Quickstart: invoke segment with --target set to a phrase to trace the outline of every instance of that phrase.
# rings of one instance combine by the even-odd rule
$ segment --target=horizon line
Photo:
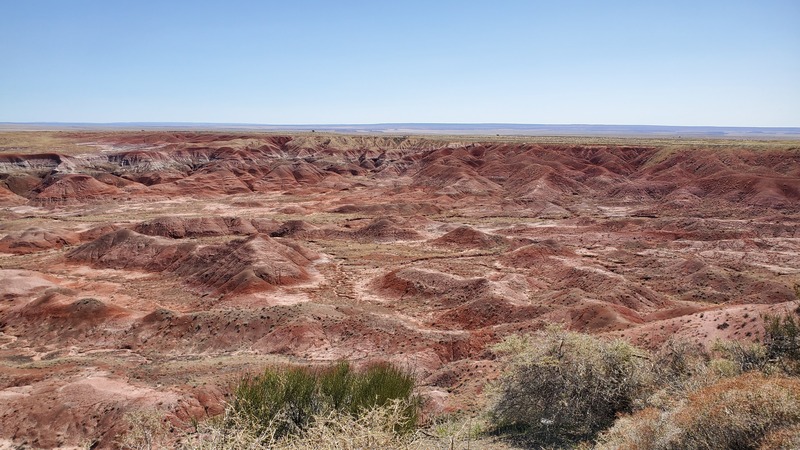
[[[514,122],[405,122],[321,123],[270,123],[248,122],[206,122],[184,121],[123,121],[101,122],[66,121],[0,121],[0,125],[80,125],[87,126],[140,125],[165,126],[174,125],[197,126],[245,126],[268,127],[371,127],[398,126],[419,126],[426,127],[433,126],[460,127],[476,126],[480,127],[493,126],[532,127],[637,127],[660,128],[707,128],[730,129],[788,129],[800,131],[800,126],[753,126],[731,125],[680,125],[646,124],[565,123],[536,123]]]
[[[758,140],[777,140],[800,141],[800,127],[754,127],[732,126],[663,125],[565,124],[478,123],[386,123],[364,124],[288,124],[284,125],[245,123],[184,122],[107,122],[103,123],[83,122],[0,122],[0,132],[104,131],[199,132],[231,132],[302,133],[325,133],[347,135],[376,136],[385,135],[443,136],[540,137],[628,138],[642,138],[671,139],[692,138]]]
[[[18,122],[0,121],[0,126],[17,125],[26,125],[37,126],[41,125],[68,126],[96,126],[100,127],[113,126],[206,126],[268,127],[273,128],[310,128],[314,127],[345,128],[360,127],[381,128],[394,126],[421,127],[427,128],[434,127],[477,127],[481,128],[492,127],[510,127],[517,128],[528,127],[532,128],[555,127],[561,128],[578,127],[605,128],[640,128],[683,129],[756,130],[780,130],[800,132],[800,126],[754,126],[732,125],[672,125],[650,124],[612,124],[590,123],[535,123],[513,122],[390,122],[358,123],[286,123],[282,124],[250,122],[193,122],[171,121],[130,121],[108,122],[74,122],[52,121]]]

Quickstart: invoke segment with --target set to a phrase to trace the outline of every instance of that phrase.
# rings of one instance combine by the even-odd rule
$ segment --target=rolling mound
[[[11,302],[18,299],[27,300],[34,298],[42,291],[59,286],[51,277],[47,277],[37,272],[22,270],[0,269],[0,280],[4,280],[0,288],[0,297],[4,302],[6,306],[11,306]]]
[[[420,240],[424,237],[413,229],[405,228],[399,225],[394,221],[388,218],[379,218],[372,221],[367,225],[352,232],[351,235],[355,240],[371,242],[378,241],[415,240]]]
[[[492,235],[479,231],[467,226],[461,226],[451,231],[436,239],[430,241],[432,245],[447,247],[482,249],[489,249],[505,245],[507,245],[507,240],[501,236]]]
[[[376,287],[401,298],[421,295],[431,297],[443,295],[449,295],[453,297],[466,298],[468,293],[484,290],[488,287],[488,280],[482,278],[467,280],[451,275],[435,271],[409,268],[389,272],[376,280]]]
[[[10,191],[18,196],[26,198],[31,197],[34,189],[41,184],[42,180],[41,174],[37,172],[29,173],[16,173],[12,172],[1,176],[3,182],[0,186],[5,187]]]
[[[151,195],[166,196],[175,196],[184,195],[188,193],[192,196],[197,197],[217,197],[223,195],[250,193],[251,188],[232,172],[224,169],[218,169],[204,172],[195,173],[170,182],[157,184],[150,186],[147,193]]]
[[[19,254],[26,254],[53,249],[59,249],[65,246],[75,245],[81,241],[80,237],[78,233],[66,230],[34,228],[30,228],[18,233],[11,233],[0,240],[0,252]]]
[[[314,235],[319,235],[319,228],[302,220],[290,220],[282,224],[274,231],[269,236],[276,237],[308,238]]]
[[[482,176],[475,170],[464,164],[452,165],[442,162],[423,166],[414,176],[414,185],[427,188],[439,194],[459,196],[466,195],[488,195],[500,193],[503,188]]]
[[[542,315],[546,310],[538,306],[518,304],[507,299],[494,296],[478,297],[454,308],[435,315],[431,322],[433,326],[451,330],[477,330],[502,325],[530,322]]]
[[[197,244],[191,243],[180,244],[167,239],[145,236],[128,229],[121,229],[102,236],[86,244],[81,245],[67,254],[67,259],[71,261],[91,264],[100,267],[154,271],[164,271],[173,264],[187,257],[197,250]]]
[[[398,306],[403,307],[419,306],[429,309],[436,309],[449,308],[477,300],[487,301],[494,298],[503,299],[513,302],[524,303],[523,298],[520,294],[504,285],[491,281],[483,277],[466,278],[429,269],[413,268],[405,268],[390,272],[377,278],[374,282],[375,288],[387,295],[399,300]]]
[[[387,218],[378,218],[363,226],[354,230],[348,230],[349,225],[345,225],[345,229],[328,228],[321,228],[301,220],[291,220],[284,223],[274,231],[269,234],[273,237],[287,237],[309,239],[351,240],[364,243],[369,242],[389,242],[403,240],[421,240],[423,236],[414,230],[401,226],[394,220]]]
[[[275,286],[295,283],[309,278],[305,268],[316,255],[297,245],[284,244],[266,236],[256,235],[222,245],[200,246],[194,243],[175,243],[170,240],[142,235],[131,230],[123,229],[105,235],[66,254],[69,261],[87,263],[97,267],[142,270],[153,272],[167,272],[180,276],[191,285],[209,289],[218,294],[239,294],[267,290]]]
[[[145,186],[149,186],[164,185],[182,180],[187,176],[187,172],[172,169],[156,170],[144,172],[140,172],[135,170],[129,169],[123,174],[123,178],[142,185]],[[162,188],[164,192],[168,192],[170,188]],[[185,195],[189,193],[180,193]]]
[[[416,204],[406,203],[400,203],[398,204],[378,204],[358,205],[348,204],[340,206],[332,210],[332,212],[346,214],[364,214],[382,216],[411,216],[420,214],[427,215],[437,214],[441,212],[442,208],[429,203]]]
[[[123,228],[122,226],[112,223],[104,223],[92,227],[87,230],[80,232],[79,235],[81,242],[86,242],[95,240],[102,236],[119,230]]]
[[[212,236],[243,235],[257,234],[258,231],[249,220],[236,217],[160,217],[138,224],[132,229],[139,233],[154,236],[160,236],[172,238],[178,238]]]
[[[222,246],[202,249],[193,257],[181,262],[179,266],[173,269],[176,274],[187,277],[190,283],[210,287],[220,294],[239,294],[267,290],[275,286],[282,286],[307,280],[309,276],[305,268],[316,256],[298,245],[284,244],[266,236],[254,235],[248,238],[234,241]]]
[[[272,169],[261,178],[253,183],[253,190],[258,191],[293,188],[302,185],[315,184],[320,182],[328,176],[325,171],[305,161],[301,161],[290,165],[280,165]]]
[[[91,176],[83,174],[66,174],[64,175],[57,175],[44,180],[42,184],[39,188],[34,200],[41,202],[57,202],[75,200],[106,200],[115,198],[120,196],[122,192],[117,188],[101,182]]]
[[[130,312],[114,305],[110,305],[95,298],[76,298],[72,295],[67,295],[56,291],[46,293],[34,301],[24,306],[10,316],[21,322],[35,323],[42,328],[55,332],[54,328],[60,328],[58,335],[62,338],[66,338],[66,334],[73,335],[84,334],[102,323],[117,319],[123,319],[130,316]]]
[[[10,190],[4,185],[0,183],[0,206],[11,206],[20,205],[26,203],[27,199],[23,197],[18,195]]]
[[[529,267],[545,263],[545,259],[552,256],[562,256],[567,257],[576,255],[572,251],[553,239],[547,239],[540,242],[529,244],[516,249],[502,256],[500,261],[510,266],[521,268]]]

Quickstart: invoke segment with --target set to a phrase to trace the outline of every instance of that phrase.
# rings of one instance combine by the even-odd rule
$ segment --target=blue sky
[[[800,1],[434,1],[172,1],[0,0],[0,121],[120,122],[143,121],[297,124],[406,122],[703,125],[732,126],[800,126]]]

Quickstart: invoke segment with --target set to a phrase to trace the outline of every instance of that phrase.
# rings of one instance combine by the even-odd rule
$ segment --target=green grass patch
[[[243,379],[235,389],[231,406],[233,416],[250,424],[260,432],[268,431],[276,437],[298,434],[313,425],[313,419],[327,413],[346,414],[356,418],[377,407],[386,406],[395,401],[403,401],[402,419],[397,423],[395,431],[399,433],[415,430],[419,417],[420,400],[414,393],[414,378],[409,374],[389,364],[377,364],[356,372],[348,362],[341,362],[333,366],[320,369],[302,367],[280,368],[268,368],[262,374]]]

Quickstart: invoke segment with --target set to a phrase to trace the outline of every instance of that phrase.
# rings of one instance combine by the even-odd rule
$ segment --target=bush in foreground
[[[771,362],[773,360],[780,370],[787,374],[800,375],[800,320],[796,317],[800,312],[800,306],[792,314],[778,315],[773,316],[769,315],[764,317],[765,323],[765,344],[767,356]]]
[[[584,334],[569,332],[559,328],[550,328],[544,332],[525,338],[516,337],[508,339],[496,347],[497,351],[509,355],[509,367],[496,385],[496,398],[489,414],[499,431],[517,430],[524,433],[526,439],[542,444],[562,444],[591,438],[598,432],[610,426],[618,414],[631,412],[637,399],[648,382],[649,372],[646,366],[648,356],[641,351],[622,341],[606,341]]]

